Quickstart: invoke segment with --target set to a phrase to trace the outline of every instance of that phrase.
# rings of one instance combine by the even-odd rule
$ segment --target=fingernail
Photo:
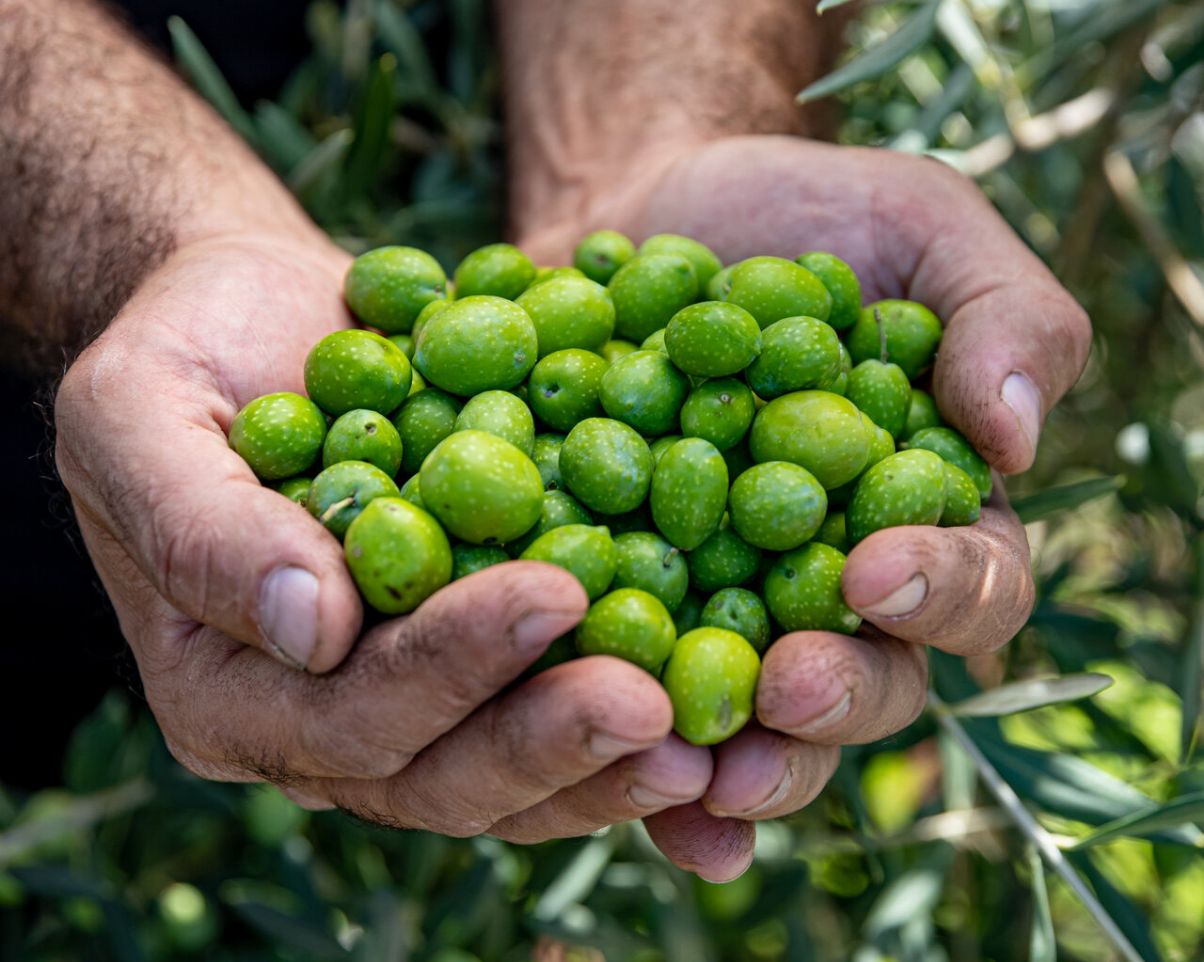
[[[274,570],[265,581],[260,596],[260,626],[270,651],[281,661],[295,668],[304,669],[312,656],[318,640],[318,611],[319,583],[317,578],[306,569],[285,565]]]
[[[754,853],[751,848],[740,865],[734,872],[721,877],[709,877],[701,871],[697,872],[700,879],[711,884],[723,884],[734,881],[743,875],[751,866],[753,861]]]
[[[821,731],[841,720],[848,715],[851,708],[851,692],[846,689],[836,702],[820,714],[805,722],[792,728],[792,733],[804,736]]]
[[[1034,455],[1036,451],[1041,421],[1041,398],[1033,382],[1024,373],[1012,372],[1005,380],[1002,387],[1001,398],[1014,413],[1021,431],[1025,436]]]
[[[648,742],[637,742],[605,732],[595,732],[589,736],[588,743],[589,751],[596,759],[609,760],[635,753],[651,746]]]
[[[540,610],[527,613],[514,627],[515,646],[524,651],[542,652],[550,642],[574,627],[581,618],[581,611],[564,611]]]
[[[639,809],[657,810],[674,805],[682,804],[682,798],[671,798],[661,793],[640,784],[634,784],[627,790],[627,797],[632,806]]]
[[[782,779],[769,797],[760,804],[750,809],[735,813],[736,817],[747,818],[759,817],[762,813],[771,811],[781,804],[791,790],[794,775],[788,766]]]
[[[864,612],[870,616],[896,618],[911,614],[923,604],[928,590],[928,581],[925,574],[917,573],[901,586],[876,603],[863,607]]]

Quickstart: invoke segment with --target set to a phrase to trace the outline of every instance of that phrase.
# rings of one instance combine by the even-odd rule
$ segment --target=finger
[[[627,757],[587,779],[560,791],[530,808],[502,819],[490,829],[490,833],[511,842],[527,844],[553,838],[578,836],[596,831],[606,826],[645,816],[666,808],[695,801],[706,791],[712,775],[712,753],[704,748],[690,745],[672,733],[668,738],[652,748]]]
[[[980,520],[972,526],[946,528],[915,526],[884,529],[869,536],[851,551],[842,576],[843,593],[849,605],[872,624],[896,637],[962,655],[973,655],[993,651],[1009,641],[1021,629],[1032,610],[1034,595],[1028,544],[1023,526],[1004,498],[1000,485],[995,486],[997,493],[983,508]]]
[[[665,739],[672,725],[672,708],[664,691],[649,673],[623,660],[602,656],[571,661],[541,673],[513,691],[482,707],[477,713],[415,757],[414,761],[392,778],[379,780],[346,779],[298,786],[331,799],[336,805],[371,821],[424,829],[458,837],[484,833],[505,817],[532,807],[563,789],[595,774],[624,756],[647,750]]]
[[[248,771],[268,780],[286,782],[297,776],[383,778],[398,772],[412,757],[461,722],[531,664],[553,639],[570,629],[583,615],[588,602],[578,581],[560,568],[539,563],[513,562],[487,569],[438,591],[409,618],[392,620],[366,634],[339,669],[318,677],[288,670],[262,653],[203,628],[172,643],[137,646],[139,666],[151,705],[173,749],[194,765],[199,761],[214,767],[209,777],[235,777]],[[171,652],[159,657],[148,655],[151,650]]]
[[[752,863],[756,836],[754,823],[738,819],[718,817],[708,813],[700,801],[668,809],[646,817],[644,823],[650,837],[659,850],[673,863],[684,870],[692,872],[707,881],[717,883],[732,881],[744,873]]]
[[[862,744],[893,734],[910,724],[924,708],[927,673],[926,657],[923,648],[885,636],[869,638],[812,631],[783,635],[765,654],[756,697],[757,720],[764,726],[808,742],[827,745]]]
[[[813,801],[834,773],[841,755],[837,746],[810,744],[753,724],[715,748],[714,775],[702,802],[708,812],[716,816],[754,820],[775,818],[799,810]]]
[[[265,649],[289,665],[327,672],[343,659],[358,635],[363,610],[337,540],[303,509],[260,483],[245,463],[227,445],[225,433],[237,409],[210,386],[145,368],[135,375],[125,366],[115,367],[111,350],[102,363],[86,355],[68,374],[56,400],[59,470],[81,509],[125,547],[142,574],[177,610],[242,642]]]
[[[1045,416],[1079,378],[1091,345],[1091,324],[1085,312],[994,209],[975,183],[935,161],[915,160],[911,190],[886,192],[875,211],[879,240],[886,258],[899,268],[906,296],[930,306],[946,324],[934,373],[934,390],[943,415],[967,437],[997,469],[1007,474],[1022,472],[1032,465]]]

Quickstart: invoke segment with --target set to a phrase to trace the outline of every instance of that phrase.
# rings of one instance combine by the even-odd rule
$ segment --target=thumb
[[[326,672],[341,662],[355,641],[362,621],[362,607],[338,541],[300,506],[260,483],[242,459],[227,446],[225,435],[214,416],[201,405],[168,401],[154,408],[140,404],[136,416],[120,417],[122,402],[110,395],[104,420],[120,421],[122,431],[96,431],[96,407],[84,380],[67,375],[56,400],[57,454],[60,475],[78,504],[121,545],[143,575],[168,602],[186,616],[252,646],[263,648],[285,663],[314,672]]]

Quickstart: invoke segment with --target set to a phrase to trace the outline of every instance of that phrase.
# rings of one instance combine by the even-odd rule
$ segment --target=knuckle
[[[389,778],[404,770],[414,756],[414,752],[399,744],[395,734],[361,715],[344,718],[320,717],[302,728],[302,753],[318,768],[334,776],[374,780]]]

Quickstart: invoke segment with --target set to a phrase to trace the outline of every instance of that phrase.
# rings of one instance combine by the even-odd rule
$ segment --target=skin
[[[443,588],[408,617],[386,621],[357,639],[363,611],[335,541],[310,516],[255,480],[223,437],[238,408],[266,390],[300,390],[305,351],[323,335],[351,324],[340,294],[349,259],[319,233],[247,148],[163,66],[85,0],[10,0],[0,21],[0,272],[0,331],[29,368],[51,377],[70,360],[55,403],[57,461],[90,553],[136,656],[147,697],[175,757],[204,778],[277,782],[309,808],[341,806],[380,823],[533,842],[638,817],[674,863],[716,881],[736,876],[752,861],[752,819],[784,815],[813,800],[834,769],[841,744],[881,738],[908,723],[923,707],[924,642],[962,655],[994,650],[1015,632],[1033,602],[1023,530],[997,492],[974,527],[896,529],[872,534],[851,555],[842,577],[849,604],[893,637],[786,636],[767,653],[753,724],[712,752],[672,738],[669,702],[653,678],[634,666],[604,656],[567,663],[513,688],[506,687],[585,614],[586,596],[568,573],[537,563],[500,564]],[[512,235],[538,263],[566,263],[579,236],[609,226],[640,240],[660,231],[692,235],[725,260],[826,248],[849,261],[866,285],[866,300],[902,295],[927,303],[948,323],[933,381],[942,413],[1005,473],[1031,465],[1042,418],[1079,375],[1090,340],[1087,319],[969,183],[930,161],[806,142],[821,113],[800,114],[791,97],[840,52],[837,11],[818,21],[809,5],[780,0],[688,6],[666,0],[580,0],[570,6],[508,0],[499,18],[507,115]],[[1009,408],[1001,386],[1016,371],[1037,389],[1035,401]],[[665,28],[675,23],[673,56],[665,57]]]

